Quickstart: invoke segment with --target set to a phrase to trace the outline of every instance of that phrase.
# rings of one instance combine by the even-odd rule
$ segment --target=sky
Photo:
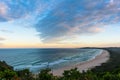
[[[0,48],[68,48],[89,47],[120,47],[120,36],[119,38],[120,32],[120,0],[0,0]]]

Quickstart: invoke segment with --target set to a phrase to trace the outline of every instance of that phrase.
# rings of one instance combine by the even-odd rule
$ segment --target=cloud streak
[[[0,36],[0,41],[2,41],[7,40],[5,38],[1,37]]]
[[[9,33],[14,33],[12,31],[5,29],[1,29],[0,32]]]

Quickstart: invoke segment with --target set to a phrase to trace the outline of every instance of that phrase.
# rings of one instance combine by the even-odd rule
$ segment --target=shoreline
[[[62,76],[62,74],[64,71],[65,70],[69,70],[73,68],[78,68],[78,69],[81,73],[83,70],[86,71],[91,69],[97,66],[99,66],[103,63],[106,63],[109,59],[110,55],[108,51],[107,50],[103,50],[101,54],[96,56],[94,59],[84,62],[77,64],[69,66],[64,67],[57,69],[53,69],[52,71],[53,75],[58,76]]]

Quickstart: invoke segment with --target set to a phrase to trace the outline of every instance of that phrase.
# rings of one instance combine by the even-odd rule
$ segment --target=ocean
[[[96,56],[101,54],[102,52],[102,50],[98,49],[43,49],[35,48],[37,49],[33,48],[35,49],[0,49],[0,59],[1,61],[5,61],[10,65],[14,67],[14,70],[18,70],[27,69],[25,68],[30,69],[30,71],[35,73],[40,71],[41,69],[48,68],[55,69],[67,66],[76,64],[91,60],[92,58],[93,60]]]

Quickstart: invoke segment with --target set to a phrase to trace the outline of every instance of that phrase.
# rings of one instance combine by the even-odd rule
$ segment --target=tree
[[[29,70],[30,69],[23,69],[25,70],[17,71],[18,77],[19,77],[23,80],[34,80],[33,75]]]
[[[7,69],[2,72],[0,72],[0,79],[10,80],[14,80],[15,76],[16,78],[17,76],[16,72],[8,69]]]
[[[48,68],[46,69],[41,70],[39,74],[38,75],[38,80],[56,80],[56,76],[55,78],[51,72],[50,74],[51,69]]]

